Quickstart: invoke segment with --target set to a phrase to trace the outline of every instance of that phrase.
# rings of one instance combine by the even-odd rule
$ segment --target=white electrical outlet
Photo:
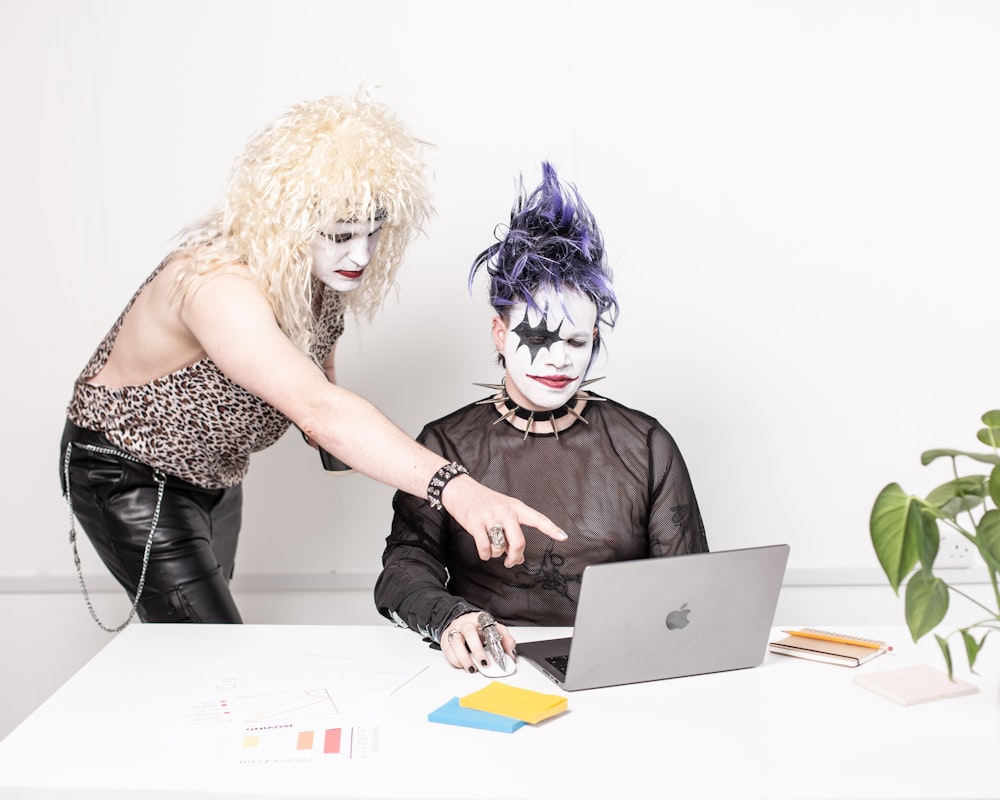
[[[935,568],[965,568],[970,567],[975,563],[976,549],[964,536],[956,532],[948,530],[942,530],[940,534],[940,546],[935,562]]]

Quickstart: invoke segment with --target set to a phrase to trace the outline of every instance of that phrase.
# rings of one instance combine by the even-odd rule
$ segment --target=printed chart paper
[[[160,737],[174,752],[183,751],[185,757],[203,765],[222,764],[256,767],[287,765],[331,766],[377,758],[387,751],[379,720],[379,708],[390,695],[426,668],[421,664],[385,664],[319,651],[298,650],[291,652],[260,651],[240,654],[205,667],[192,682],[194,689],[188,694],[176,695],[155,705]]]

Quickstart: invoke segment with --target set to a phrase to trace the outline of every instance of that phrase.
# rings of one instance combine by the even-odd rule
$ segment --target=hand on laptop
[[[471,612],[455,618],[441,634],[441,649],[448,661],[455,667],[471,672],[479,671],[490,677],[500,677],[514,673],[514,656],[516,641],[505,626],[496,622],[487,612]]]

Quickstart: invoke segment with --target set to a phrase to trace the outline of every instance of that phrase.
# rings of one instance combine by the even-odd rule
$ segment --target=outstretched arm
[[[328,381],[323,372],[285,336],[277,324],[265,296],[248,276],[222,273],[207,280],[184,301],[180,317],[207,354],[229,378],[287,415],[308,437],[362,474],[419,498],[425,498],[430,479],[447,463],[444,458],[422,447],[364,398]],[[445,508],[474,539],[480,559],[487,560],[505,552],[491,547],[487,531],[492,525],[504,526],[507,542],[505,565],[509,567],[523,562],[525,542],[522,526],[529,526],[552,538],[562,540],[567,536],[552,520],[518,500],[489,489],[463,474],[447,483],[440,498]]]

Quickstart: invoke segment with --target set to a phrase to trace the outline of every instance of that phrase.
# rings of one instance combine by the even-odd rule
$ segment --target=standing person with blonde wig
[[[363,398],[335,384],[334,351],[348,311],[369,319],[393,284],[407,246],[431,213],[423,159],[424,143],[410,135],[388,109],[360,91],[352,98],[329,97],[296,105],[251,140],[235,162],[224,207],[185,231],[180,241],[138,289],[75,381],[60,450],[60,478],[71,516],[71,539],[78,568],[75,522],[79,522],[105,564],[133,601],[132,614],[116,629],[105,625],[95,613],[79,574],[91,616],[107,631],[121,630],[136,613],[142,621],[241,622],[229,589],[241,520],[241,486],[251,455],[275,443],[294,422],[308,441],[365,475],[448,510],[472,536],[479,557],[516,565],[523,560],[525,525],[555,539],[566,536],[551,520],[519,501],[486,488],[468,476],[463,466],[423,448]],[[504,541],[491,543],[487,530],[501,527]]]

